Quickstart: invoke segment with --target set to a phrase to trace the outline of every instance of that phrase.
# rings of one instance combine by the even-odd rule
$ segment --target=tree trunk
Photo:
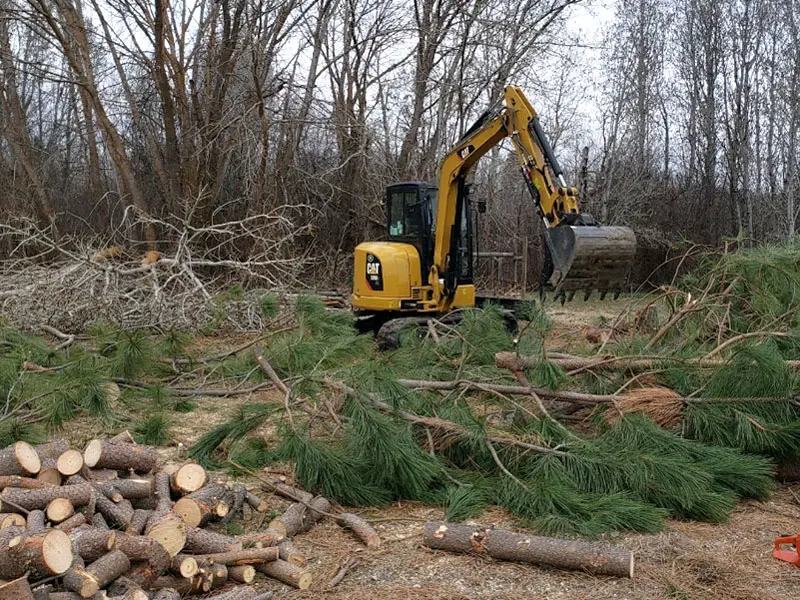
[[[440,522],[428,522],[425,526],[423,543],[430,548],[456,552],[486,554],[496,559],[547,565],[562,569],[583,571],[595,575],[610,575],[620,577],[634,577],[634,557],[630,551],[605,545],[535,536],[479,526],[473,526]]]
[[[17,475],[10,475],[8,476],[0,476],[0,492],[7,487],[14,487],[24,489],[41,489],[55,486],[48,482],[26,477],[21,477]]]
[[[56,463],[56,467],[59,473],[65,477],[68,477],[76,474],[80,472],[84,465],[83,456],[78,450],[67,450],[59,456]]]

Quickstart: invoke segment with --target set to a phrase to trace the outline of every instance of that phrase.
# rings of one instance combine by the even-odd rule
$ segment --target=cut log
[[[154,496],[156,500],[156,504],[154,508],[156,512],[163,513],[171,510],[172,504],[170,494],[169,477],[166,473],[160,472],[154,476]]]
[[[350,513],[343,513],[337,516],[338,523],[343,526],[352,530],[368,548],[375,548],[381,546],[381,540],[375,529],[371,526],[363,519],[357,515]]]
[[[45,511],[40,510],[30,511],[24,520],[25,526],[29,532],[37,532],[45,529],[46,517]]]
[[[42,481],[38,479],[23,477],[16,475],[11,475],[7,476],[0,476],[0,491],[8,487],[14,487],[26,489],[39,489],[53,487],[53,484],[46,481]]]
[[[634,569],[634,557],[630,551],[608,545],[535,536],[478,526],[437,522],[428,522],[425,526],[423,543],[429,548],[468,553],[484,553],[496,559],[546,565],[562,569],[583,571],[595,575],[610,575],[620,577],[633,577]]]
[[[82,513],[76,513],[76,514],[59,524],[53,528],[67,532],[68,532],[87,523],[86,518]]]
[[[160,543],[169,554],[172,557],[176,556],[184,547],[187,541],[187,527],[185,522],[181,518],[174,514],[169,512],[163,513],[155,513],[148,522],[145,528],[145,534]]]
[[[136,583],[144,589],[150,589],[153,587],[153,583],[157,580],[161,572],[161,569],[155,569],[148,561],[138,561],[140,562],[133,563],[130,570],[124,575],[128,578]]]
[[[244,546],[252,545],[269,546],[277,545],[285,539],[285,535],[279,531],[269,528],[263,531],[238,536],[238,541]]]
[[[258,571],[289,586],[299,589],[304,590],[309,588],[312,582],[312,578],[311,574],[297,566],[279,559],[278,560],[261,564],[256,567]]]
[[[232,565],[260,564],[266,562],[278,560],[279,556],[279,551],[278,547],[267,547],[263,548],[254,548],[228,552],[209,554],[195,555],[196,560],[201,566],[205,566],[213,564]]]
[[[125,430],[108,439],[108,443],[119,443],[136,444],[135,440],[131,434],[128,430]]]
[[[70,501],[74,507],[86,506],[92,498],[93,492],[92,484],[84,483],[80,484],[58,487],[51,487],[39,489],[5,488],[0,494],[0,500],[8,502],[27,510],[45,509],[54,498],[64,498]],[[18,512],[18,510],[7,510],[7,512]]]
[[[128,530],[131,533],[138,535],[142,534],[148,521],[153,516],[153,511],[139,509],[135,509]]]
[[[27,577],[20,577],[20,578],[7,582],[0,582],[0,600],[35,600],[35,598],[29,584]]]
[[[66,533],[58,530],[48,530],[43,532],[23,533],[9,540],[4,547],[0,547],[0,577],[6,579],[12,579],[23,576],[26,572],[32,580],[65,573],[73,563],[73,556],[71,544],[69,537]]]
[[[172,559],[170,566],[170,570],[186,578],[190,578],[196,575],[199,571],[199,565],[196,557],[184,554],[180,554]]]
[[[69,533],[69,537],[72,543],[74,553],[81,557],[87,564],[91,563],[106,555],[110,551],[115,548],[117,537],[115,531],[99,529],[91,526],[86,525],[75,529]]]
[[[176,495],[184,496],[202,489],[206,482],[207,476],[205,470],[201,465],[190,463],[182,466],[170,476],[170,481],[172,490]]]
[[[266,512],[270,508],[266,500],[263,500],[252,492],[248,492],[246,498],[247,503],[255,510],[260,513]]]
[[[173,507],[173,511],[177,514],[191,527],[201,527],[213,519],[222,518],[228,514],[230,507],[225,499],[229,494],[228,488],[220,484],[210,484],[178,500]]]
[[[286,498],[295,502],[301,502],[309,503],[314,497],[314,495],[300,488],[289,485],[280,480],[270,481],[270,488],[276,493]]]
[[[89,598],[113,581],[128,571],[131,567],[130,562],[125,554],[118,550],[113,550],[84,568],[74,567],[67,572],[63,578],[64,587],[68,590],[77,593],[83,598]]]
[[[19,514],[13,513],[0,513],[0,530],[9,527],[26,527],[26,518]],[[44,516],[42,513],[42,517]]]
[[[76,513],[72,502],[66,498],[55,498],[49,502],[45,511],[48,520],[53,524],[57,524],[62,522]]]
[[[130,500],[148,498],[152,496],[154,492],[154,477],[133,477],[131,478],[117,479],[109,482],[123,498]]]
[[[48,457],[48,458],[41,459],[41,464],[39,473],[35,476],[37,480],[52,486],[58,486],[62,484],[62,476],[57,467],[57,458]]]
[[[102,514],[98,512],[99,513],[94,513],[91,517],[91,524],[95,527],[102,529],[111,529]]]
[[[121,576],[109,585],[107,591],[110,596],[120,600],[150,600],[149,594],[142,589],[137,583],[127,577]]]
[[[121,470],[132,470],[138,473],[148,473],[154,469],[158,461],[158,454],[155,448],[150,446],[122,443],[115,443],[96,439],[89,442],[84,452],[84,462],[88,468],[101,468]]]
[[[0,451],[0,475],[19,475],[24,476],[37,474],[42,466],[36,449],[29,444],[23,441],[19,441],[14,444]]]
[[[226,565],[218,564],[212,564],[206,567],[200,569],[200,573],[208,582],[210,586],[210,589],[215,589],[220,587],[226,583],[228,579],[228,569]]]
[[[231,521],[235,515],[241,512],[245,502],[248,493],[246,488],[240,484],[236,484],[231,488],[232,496],[232,501],[228,513],[219,521],[222,525]]]
[[[149,587],[155,590],[162,590],[164,589],[177,591],[180,596],[185,596],[202,591],[202,578],[198,576],[191,578],[185,578],[173,576],[162,576],[155,579]]]
[[[105,519],[108,524],[123,530],[127,529],[130,524],[134,514],[134,510],[129,501],[122,501],[116,503],[109,499],[104,494],[95,494],[96,500],[96,509]]]
[[[304,554],[297,548],[291,540],[285,540],[278,545],[279,554],[279,558],[294,565],[301,567],[306,566],[308,560]]]
[[[118,471],[111,469],[88,469],[88,468],[84,470],[89,476],[90,480],[97,482],[108,481],[112,481],[116,480],[119,476]]]
[[[153,569],[157,573],[167,570],[170,566],[172,559],[167,551],[159,542],[152,538],[145,536],[118,534],[117,539],[116,548],[126,554],[132,563],[137,563],[146,561]]]
[[[252,565],[237,565],[228,567],[228,573],[229,579],[238,583],[249,584],[255,580],[256,570]]]
[[[198,528],[186,527],[186,543],[184,549],[186,553],[197,554],[208,554],[228,552],[242,549],[242,543],[236,538],[208,530]]]
[[[70,449],[68,441],[62,438],[58,438],[45,443],[34,447],[42,463],[46,459],[58,459],[59,456]]]
[[[58,457],[56,467],[59,473],[67,478],[80,472],[84,465],[84,462],[82,453],[76,450],[67,450]]]
[[[288,507],[281,516],[274,519],[269,523],[269,528],[281,531],[288,538],[292,537],[303,530],[304,515],[305,515],[307,508],[304,504],[298,503],[293,503]]]

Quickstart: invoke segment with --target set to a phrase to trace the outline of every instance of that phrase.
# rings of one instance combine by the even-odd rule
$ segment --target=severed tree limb
[[[254,353],[255,358],[262,370],[279,390],[284,394],[284,402],[286,415],[292,430],[296,430],[295,424],[289,404],[291,395],[291,391],[279,377],[265,357],[263,352],[260,348],[256,347]]]
[[[344,578],[350,570],[356,567],[360,564],[358,560],[351,556],[345,560],[345,561],[337,573],[328,583],[328,588],[332,588],[338,585]]]

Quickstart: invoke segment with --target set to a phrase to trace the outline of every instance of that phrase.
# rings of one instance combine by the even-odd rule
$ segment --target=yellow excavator
[[[471,201],[467,175],[483,155],[507,138],[511,141],[534,205],[545,225],[544,242],[546,257],[540,281],[542,289],[551,288],[562,302],[582,290],[586,297],[593,291],[618,294],[625,283],[636,252],[636,241],[633,231],[626,227],[599,226],[590,215],[579,213],[577,190],[566,185],[562,170],[541,127],[536,112],[519,87],[506,86],[502,101],[484,113],[447,154],[442,163],[437,186],[419,182],[394,183],[386,190],[387,241],[364,242],[355,247],[352,307],[358,317],[378,330],[378,338],[388,345],[395,343],[398,330],[415,322],[423,324],[430,318],[458,314],[457,309],[473,307],[491,299],[477,296],[473,279],[474,246]]]

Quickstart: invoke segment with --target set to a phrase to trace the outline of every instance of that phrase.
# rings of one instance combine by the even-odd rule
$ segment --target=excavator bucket
[[[583,291],[586,300],[594,289],[600,292],[601,298],[610,292],[617,296],[623,289],[633,262],[636,250],[636,238],[631,228],[615,226],[578,226],[561,225],[545,230],[545,244],[547,255],[542,280],[543,286],[554,290],[556,297],[563,301],[572,299],[576,292]]]

